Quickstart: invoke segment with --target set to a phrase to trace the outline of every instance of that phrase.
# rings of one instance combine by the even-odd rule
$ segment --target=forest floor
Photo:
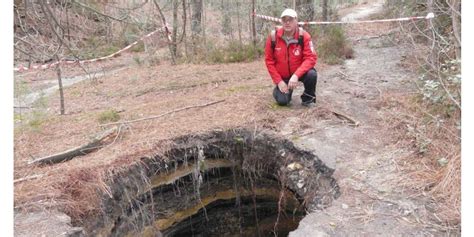
[[[57,91],[34,102],[25,100],[31,93],[52,86],[56,71],[17,73],[14,80],[19,81],[16,92],[14,152],[15,204],[15,234],[29,236],[55,233],[59,234],[69,231],[59,228],[52,230],[50,226],[69,222],[68,218],[52,211],[51,218],[40,218],[44,211],[57,209],[70,215],[73,219],[93,213],[98,207],[88,190],[100,188],[110,171],[124,169],[145,156],[151,156],[169,140],[184,135],[203,133],[217,129],[244,127],[273,131],[294,142],[296,146],[313,152],[329,166],[335,169],[334,175],[343,194],[326,209],[308,214],[290,236],[433,236],[460,235],[460,230],[447,227],[441,224],[435,213],[437,207],[430,197],[404,187],[405,176],[402,159],[413,155],[413,149],[402,145],[394,134],[393,115],[397,113],[396,101],[410,97],[417,91],[413,82],[417,77],[410,68],[410,48],[398,43],[396,34],[386,34],[398,28],[397,24],[384,23],[372,25],[355,25],[345,28],[355,51],[353,59],[347,60],[341,65],[318,64],[317,106],[312,108],[301,107],[299,96],[302,91],[302,84],[294,93],[291,107],[280,107],[275,104],[272,95],[273,86],[262,59],[248,63],[209,65],[171,65],[165,62],[152,66],[140,64],[137,54],[128,54],[104,63],[91,71],[110,71],[104,75],[72,84],[65,88],[66,115],[59,116],[59,96]],[[98,119],[107,111],[116,110],[122,121],[161,115],[172,110],[219,101],[218,103],[198,108],[190,108],[154,119],[129,124],[122,127],[112,143],[93,153],[51,166],[28,165],[28,161],[78,146],[89,140],[91,136],[111,126],[102,126]],[[365,19],[381,13],[380,1],[370,1],[348,10],[351,20]],[[70,77],[81,75],[81,68],[64,69],[64,75]]]

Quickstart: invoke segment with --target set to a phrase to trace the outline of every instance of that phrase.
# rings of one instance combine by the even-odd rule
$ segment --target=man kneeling
[[[283,106],[289,104],[291,100],[293,90],[298,86],[298,80],[304,83],[304,91],[301,97],[302,105],[307,106],[313,106],[316,102],[316,97],[315,93],[317,80],[317,73],[314,67],[317,61],[317,56],[312,43],[310,34],[298,27],[297,14],[293,9],[287,9],[282,12],[281,17],[282,27],[278,27],[271,33],[266,42],[265,49],[265,62],[269,73],[276,86],[273,92],[273,96],[278,104]]]

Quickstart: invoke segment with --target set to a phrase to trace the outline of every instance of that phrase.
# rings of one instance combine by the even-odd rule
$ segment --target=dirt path
[[[58,91],[59,88],[57,79],[52,79],[50,80],[42,80],[39,89],[23,95],[14,98],[14,107],[30,107],[37,101],[41,98],[50,96]],[[109,70],[91,72],[87,74],[83,75],[79,75],[70,77],[64,77],[62,80],[62,84],[63,88],[68,87],[85,80],[96,80],[104,76],[109,76],[119,72],[126,68],[123,66],[119,66],[119,67]]]
[[[436,227],[430,219],[434,214],[429,212],[433,204],[414,197],[400,186],[404,178],[397,165],[400,158],[410,154],[408,150],[400,149],[395,140],[386,135],[390,133],[384,123],[384,116],[390,112],[380,110],[380,103],[384,101],[385,94],[414,92],[413,84],[408,82],[417,76],[400,66],[400,62],[409,51],[405,48],[395,45],[386,36],[354,43],[355,59],[347,60],[343,66],[334,66],[320,74],[317,91],[319,104],[350,117],[359,122],[360,126],[353,126],[332,120],[315,122],[297,117],[288,119],[294,126],[287,126],[283,134],[295,134],[291,129],[302,123],[309,125],[305,132],[310,135],[298,137],[288,135],[297,145],[312,151],[329,165],[336,169],[335,176],[341,188],[342,195],[327,209],[309,214],[301,222],[299,228],[290,234],[290,236],[443,236],[447,234]],[[381,1],[376,1],[369,6],[365,5],[342,18],[349,20],[363,19],[381,10]],[[356,37],[362,35],[351,35]]]

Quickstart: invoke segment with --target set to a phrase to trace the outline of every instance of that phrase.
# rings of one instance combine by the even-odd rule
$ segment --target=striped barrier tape
[[[334,21],[330,22],[326,21],[320,21],[302,22],[298,22],[299,25],[315,25],[336,24],[349,24],[370,23],[388,22],[401,21],[406,21],[415,20],[426,19],[430,19],[435,18],[434,13],[430,12],[425,16],[407,17],[399,18],[387,19],[373,20],[351,21]],[[254,13],[255,16],[262,19],[281,23],[281,22],[280,18],[273,17],[257,14]]]
[[[12,69],[16,72],[21,72],[31,70],[35,70],[42,69],[40,70],[51,68],[61,63],[62,64],[81,64],[95,62],[100,61],[114,57],[125,51],[147,38],[159,32],[163,33],[164,32],[168,33],[168,38],[170,38],[170,31],[168,26],[162,26],[164,27],[158,29],[143,36],[129,45],[120,50],[109,55],[98,58],[91,59],[85,60],[63,60],[57,61],[53,63],[40,65],[33,65],[29,67],[26,67],[22,65],[19,66]]]

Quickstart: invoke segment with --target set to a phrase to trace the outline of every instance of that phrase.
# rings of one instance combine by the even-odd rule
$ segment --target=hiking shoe
[[[316,103],[312,101],[306,101],[308,102],[304,102],[300,103],[303,104],[301,105],[308,108],[312,108],[316,106]]]

